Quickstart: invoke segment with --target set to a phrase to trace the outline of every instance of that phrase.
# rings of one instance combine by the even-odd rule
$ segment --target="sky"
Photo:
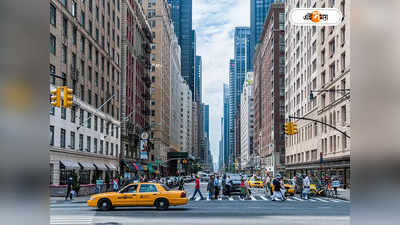
[[[250,26],[250,0],[193,0],[193,27],[196,31],[196,54],[202,56],[202,84],[203,102],[210,105],[209,121],[210,133],[210,147],[213,157],[214,164],[218,162],[219,146],[219,141],[221,137],[221,118],[223,115],[223,84],[229,82],[229,60],[233,58],[234,54],[234,43],[233,38],[234,32],[234,28],[238,26]]]

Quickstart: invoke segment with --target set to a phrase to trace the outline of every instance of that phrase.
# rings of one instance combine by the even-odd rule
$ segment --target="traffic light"
[[[51,95],[51,105],[55,107],[61,107],[61,89],[62,88],[58,87],[54,90],[52,90],[50,91]]]
[[[284,126],[285,132],[285,134],[290,135],[292,134],[292,123],[290,122],[286,122]]]
[[[292,122],[291,129],[292,136],[293,135],[298,133],[297,126],[296,124]]]
[[[64,89],[64,108],[71,108],[73,104],[73,90],[68,88],[69,87],[63,87]]]

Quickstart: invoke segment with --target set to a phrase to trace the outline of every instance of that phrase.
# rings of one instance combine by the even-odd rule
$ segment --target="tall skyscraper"
[[[204,123],[203,127],[205,135],[205,137],[209,138],[209,105],[203,104],[204,110],[203,108],[204,118],[203,124]]]
[[[223,84],[223,128],[224,126],[223,133],[223,148],[224,146],[223,153],[224,154],[223,159],[224,160],[223,165],[225,166],[224,170],[228,164],[229,146],[230,139],[229,138],[229,88],[228,84]]]
[[[195,68],[195,33],[192,29],[192,0],[187,0],[183,1],[179,0],[168,0],[171,8],[171,18],[173,22],[176,35],[178,38],[179,45],[181,46],[181,70],[183,78],[186,80],[192,93],[192,99],[194,99],[195,91],[194,92],[195,79],[194,75],[195,71],[194,66]]]
[[[256,44],[260,42],[259,39],[264,26],[265,19],[271,4],[277,1],[278,2],[284,2],[284,0],[251,0],[250,22],[250,27],[251,32],[250,39],[250,69],[252,72],[253,68],[253,59],[255,51]]]
[[[249,50],[250,42],[250,27],[236,27],[234,37],[234,59],[230,60],[229,83],[230,97],[229,104],[229,127],[230,131],[229,140],[229,148],[233,157],[234,151],[234,119],[236,115],[238,107],[240,103],[240,95],[242,91],[244,81],[246,72],[250,70],[250,54]],[[231,158],[232,163],[234,158]]]
[[[195,61],[195,101],[200,102],[202,102],[202,60],[201,56],[196,56]]]

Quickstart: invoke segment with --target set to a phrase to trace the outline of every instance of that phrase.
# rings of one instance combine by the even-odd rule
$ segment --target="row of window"
[[[115,138],[119,138],[119,127],[110,122],[108,122],[101,118],[98,118],[98,116],[93,116],[92,113],[86,112],[86,118],[85,115],[85,110],[81,109],[80,108],[79,121],[80,119],[79,126],[85,126],[90,129],[92,128],[92,118],[93,120],[93,127],[94,131],[100,131],[100,133],[104,133],[104,131],[106,135],[111,135],[111,137],[114,137],[114,132],[115,134]],[[75,123],[76,121],[76,108],[74,105],[70,110],[70,122]],[[61,108],[61,119],[66,120],[66,114],[67,109],[63,108]],[[55,107],[51,107],[50,114],[51,115],[55,116]]]
[[[114,144],[114,143],[102,140],[98,140],[98,138],[93,138],[89,136],[86,136],[86,141],[85,146],[84,143],[84,137],[83,133],[78,135],[79,140],[78,145],[78,150],[83,151],[101,154],[113,156],[118,156],[119,148],[118,144]],[[70,133],[69,144],[70,145],[66,146],[66,130],[62,128],[60,130],[60,134],[59,147],[64,148],[68,147],[70,149],[76,149],[76,133],[72,131]],[[55,145],[55,127],[50,125],[50,145],[53,146]],[[92,147],[92,142],[93,144],[93,150]],[[86,148],[84,149],[84,145]]]

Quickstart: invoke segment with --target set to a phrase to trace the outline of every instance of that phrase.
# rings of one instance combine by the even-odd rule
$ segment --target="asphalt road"
[[[315,198],[311,200],[303,200],[296,197],[290,197],[286,202],[274,202],[264,195],[264,191],[253,189],[253,197],[249,200],[240,200],[238,196],[234,196],[231,198],[220,198],[217,200],[198,200],[190,201],[186,206],[172,207],[166,211],[159,211],[153,208],[117,208],[111,211],[105,212],[100,211],[88,207],[83,203],[74,203],[61,201],[50,205],[50,224],[147,224],[169,224],[173,225],[178,224],[213,224],[217,225],[240,224],[261,224],[292,225],[305,224],[310,225],[319,224],[323,225],[338,224],[350,224],[350,202],[341,200],[335,200],[324,198]],[[185,186],[190,198],[193,191],[193,184],[189,184]],[[206,193],[205,191],[206,185],[202,184],[202,191],[205,197]]]

